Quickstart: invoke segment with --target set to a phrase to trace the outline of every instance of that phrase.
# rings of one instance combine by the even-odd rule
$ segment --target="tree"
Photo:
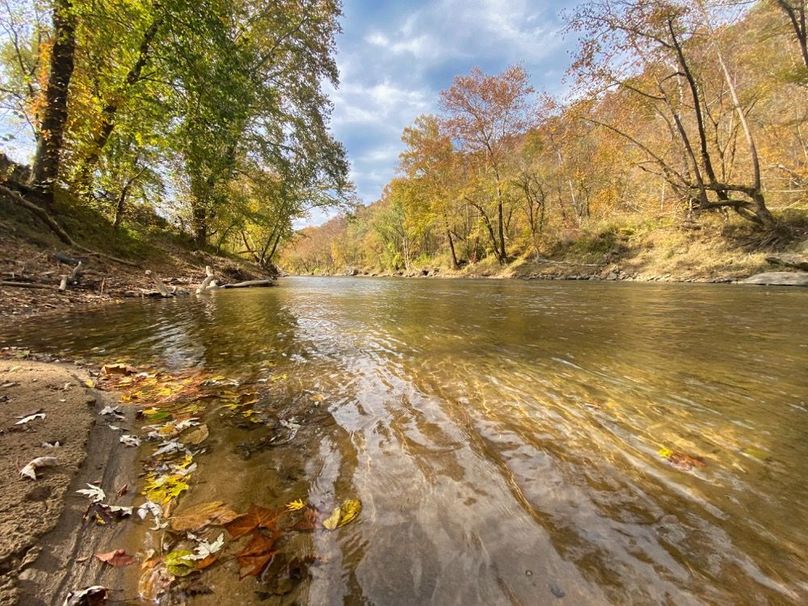
[[[587,91],[617,90],[625,94],[637,96],[664,122],[666,127],[678,141],[679,152],[684,159],[683,165],[677,166],[665,157],[665,152],[658,152],[622,127],[590,117],[583,117],[624,137],[644,152],[673,187],[694,208],[705,210],[731,208],[745,218],[764,227],[773,227],[774,220],[766,205],[760,175],[758,153],[740,100],[732,84],[732,78],[715,42],[716,33],[704,22],[704,10],[686,0],[621,0],[617,2],[594,2],[581,6],[570,20],[570,28],[583,36],[582,45],[572,70]],[[742,124],[752,168],[751,183],[721,182],[717,176],[714,159],[715,150],[708,138],[705,116],[709,103],[703,77],[697,73],[695,65],[705,66],[710,55],[719,62],[732,99],[733,110]],[[699,44],[704,38],[716,53],[706,53]],[[698,61],[691,57],[700,51]]]
[[[53,27],[53,43],[50,52],[50,70],[44,94],[44,108],[37,138],[37,147],[32,169],[32,183],[47,195],[52,191],[54,181],[58,178],[65,128],[68,118],[68,99],[69,87],[74,68],[76,17],[71,0],[54,0],[51,8]]]
[[[808,29],[806,19],[806,8],[808,4],[805,0],[775,0],[776,4],[780,8],[787,18],[799,45],[802,61],[808,70]]]
[[[479,171],[490,174],[493,182],[495,214],[492,218],[485,207],[478,202],[472,202],[482,214],[491,235],[495,254],[500,263],[505,264],[508,259],[505,225],[506,195],[504,191],[506,180],[503,169],[507,153],[512,149],[515,139],[525,133],[534,123],[532,100],[533,89],[528,83],[528,76],[522,67],[514,66],[495,76],[487,76],[478,68],[473,69],[469,75],[457,77],[449,88],[441,93],[441,105],[445,115],[443,125],[448,135],[458,143],[465,159],[472,162],[479,161]]]

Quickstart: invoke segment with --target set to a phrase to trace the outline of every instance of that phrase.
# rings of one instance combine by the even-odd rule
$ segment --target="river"
[[[284,278],[277,288],[218,292],[199,298],[130,303],[3,328],[1,342],[96,360],[119,359],[173,369],[197,368],[258,386],[258,422],[244,427],[208,411],[209,452],[201,456],[190,502],[218,499],[245,509],[251,503],[275,506],[300,497],[326,510],[345,498],[360,499],[364,508],[356,521],[333,532],[312,532],[288,546],[316,557],[308,579],[293,592],[295,601],[310,604],[796,604],[808,602],[808,291],[723,285],[328,278]],[[198,603],[260,603],[254,579],[240,580],[214,570],[216,596],[193,598]],[[285,444],[261,449],[280,421],[294,429]]]

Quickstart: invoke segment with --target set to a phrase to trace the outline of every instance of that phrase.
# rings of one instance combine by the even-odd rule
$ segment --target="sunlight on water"
[[[200,459],[199,484],[187,498],[192,503],[217,498],[244,508],[252,502],[276,506],[303,495],[324,509],[349,496],[363,500],[361,521],[334,533],[316,533],[291,548],[319,557],[309,583],[282,603],[467,604],[733,604],[804,603],[808,598],[808,493],[804,472],[808,451],[808,304],[805,291],[716,286],[343,279],[284,279],[276,289],[217,293],[207,298],[128,304],[4,330],[3,342],[100,359],[121,358],[173,368],[201,367],[246,382],[264,379],[260,405],[267,419],[295,418],[303,426],[288,445],[253,449],[269,429],[217,423],[211,412],[212,453]],[[258,600],[254,579],[242,581],[221,575],[216,588],[248,604]],[[219,603],[215,597],[200,596],[194,603]]]

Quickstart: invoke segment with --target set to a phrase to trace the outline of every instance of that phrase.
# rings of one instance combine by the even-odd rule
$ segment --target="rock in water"
[[[808,287],[808,272],[767,272],[754,275],[746,279],[740,282],[746,284],[768,285],[791,286],[801,286]]]

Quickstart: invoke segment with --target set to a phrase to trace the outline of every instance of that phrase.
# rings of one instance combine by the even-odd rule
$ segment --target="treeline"
[[[201,248],[213,245],[249,255],[262,265],[269,265],[278,245],[292,233],[292,221],[313,207],[341,204],[350,194],[344,149],[327,130],[331,105],[321,86],[326,81],[337,84],[338,74],[334,58],[341,8],[337,0],[3,0],[0,17],[3,36],[0,51],[0,103],[7,113],[26,126],[36,142],[36,152],[29,174],[17,167],[8,171],[2,189],[7,198],[38,205],[48,213],[55,191],[67,190],[75,200],[103,212],[117,231],[136,219],[129,209],[146,206],[175,221]]]
[[[736,216],[763,234],[784,233],[783,209],[806,210],[808,195],[808,62],[805,1],[767,0],[753,4],[695,0],[613,0],[583,3],[566,17],[568,32],[580,41],[567,77],[572,92],[561,102],[532,89],[524,69],[514,66],[495,76],[476,70],[457,78],[440,96],[440,115],[419,116],[404,132],[398,175],[386,186],[381,201],[319,227],[305,229],[282,253],[281,266],[294,273],[339,272],[350,267],[391,271],[439,265],[456,268],[488,258],[504,264],[519,256],[544,255],[560,242],[571,240],[607,221],[669,220],[693,222],[705,212]]]

